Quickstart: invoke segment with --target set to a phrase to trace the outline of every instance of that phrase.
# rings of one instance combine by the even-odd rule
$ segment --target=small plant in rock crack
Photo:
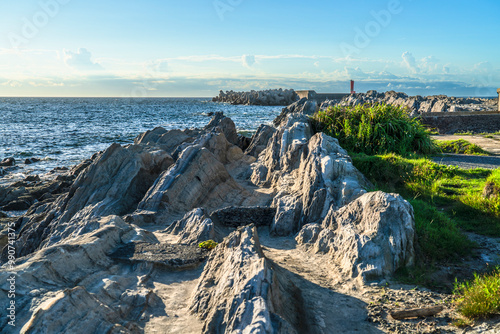
[[[218,244],[218,243],[212,240],[206,240],[208,241],[204,241],[199,244],[199,247],[202,248],[209,250],[211,250],[215,248]]]

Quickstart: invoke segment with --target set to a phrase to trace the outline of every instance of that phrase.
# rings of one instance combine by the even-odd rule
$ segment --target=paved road
[[[463,139],[479,146],[485,150],[493,154],[492,156],[461,155],[453,154],[448,154],[438,157],[431,158],[437,163],[456,166],[466,169],[478,168],[495,169],[500,167],[500,136],[494,134],[493,138],[488,138],[478,135],[466,135],[462,136],[458,135],[437,135],[432,137],[434,140],[454,140]]]
[[[431,159],[436,163],[455,166],[466,169],[480,168],[493,169],[500,167],[500,156],[485,156],[467,155],[449,154],[444,155],[446,156],[434,157]]]

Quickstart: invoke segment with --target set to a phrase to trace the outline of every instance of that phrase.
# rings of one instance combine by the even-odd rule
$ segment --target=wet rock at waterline
[[[11,157],[7,158],[4,158],[4,159],[0,161],[0,166],[3,167],[7,167],[14,166],[16,163],[15,159]]]

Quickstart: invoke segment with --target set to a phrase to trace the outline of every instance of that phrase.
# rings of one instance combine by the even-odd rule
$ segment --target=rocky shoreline
[[[291,104],[298,100],[298,96],[293,89],[284,89],[286,90],[281,89],[273,89],[258,91],[239,92],[229,91],[224,92],[221,90],[218,96],[212,99],[213,102],[220,102],[229,103],[235,105],[249,105],[272,106],[286,106]]]
[[[87,333],[91,327],[95,332],[118,333],[168,332],[173,333],[348,333],[352,332],[375,333],[394,329],[383,310],[366,307],[382,291],[397,269],[412,265],[416,261],[414,212],[412,206],[399,195],[368,191],[372,185],[353,165],[349,156],[336,139],[312,130],[307,115],[312,109],[304,102],[288,108],[275,122],[275,126],[261,126],[248,143],[239,136],[232,120],[218,112],[203,129],[177,130],[153,129],[138,136],[132,145],[114,145],[49,181],[33,180],[1,188],[3,206],[22,199],[29,205],[28,212],[18,218],[0,218],[1,231],[0,305],[10,303],[8,278],[15,274],[15,332],[30,333],[58,332]],[[220,243],[211,251],[198,248],[198,243],[211,239]],[[9,317],[1,317],[0,326],[8,329]],[[421,332],[416,324],[407,326],[407,332]],[[15,230],[16,242],[9,243],[11,230]],[[437,300],[429,298],[422,303],[433,304]]]
[[[309,100],[312,103],[316,103],[316,109],[325,109],[330,106],[337,105],[353,106],[363,104],[385,103],[408,108],[411,115],[416,116],[429,113],[461,112],[472,113],[491,112],[498,111],[498,99],[468,97],[470,98],[462,98],[443,95],[425,96],[409,96],[405,93],[392,91],[380,92],[372,90],[365,93],[357,93],[348,95],[340,100],[328,100],[321,102]],[[299,96],[293,90],[272,89],[272,90],[239,92],[229,91],[224,92],[221,90],[218,96],[213,98],[212,101],[246,105],[259,105],[268,106],[279,105],[288,106],[300,100]]]
[[[372,90],[365,93],[352,94],[343,98],[340,102],[340,105],[347,105],[351,106],[368,103],[368,104],[379,103],[391,104],[397,106],[407,107],[411,115],[415,116],[426,113],[461,112],[489,112],[498,110],[498,100],[494,99],[478,98],[465,98],[451,97],[444,95],[426,96],[428,97],[416,96],[408,96],[406,93],[391,91],[380,93]],[[325,102],[321,109],[333,103]]]

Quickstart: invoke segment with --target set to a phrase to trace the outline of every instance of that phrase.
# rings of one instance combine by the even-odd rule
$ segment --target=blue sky
[[[395,0],[311,1],[211,0],[158,1],[34,0],[0,0],[0,96],[106,96],[129,97],[182,96],[214,96],[221,89],[241,90],[275,88],[314,89],[320,92],[348,92],[350,79],[356,80],[356,91],[376,90],[380,91],[393,90],[422,95],[443,94],[462,96],[494,96],[500,84],[500,19],[500,1],[466,1]]]

